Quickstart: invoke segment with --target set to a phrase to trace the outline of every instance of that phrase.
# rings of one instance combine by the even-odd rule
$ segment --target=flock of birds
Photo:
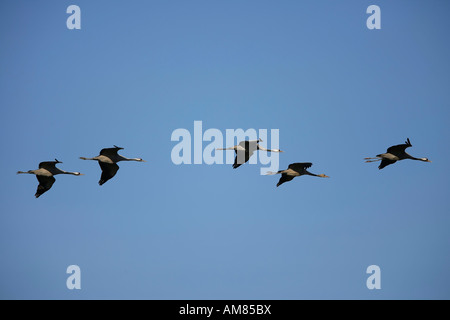
[[[93,160],[98,162],[102,171],[101,177],[99,181],[100,186],[114,177],[119,169],[118,162],[123,161],[129,161],[146,162],[140,158],[125,158],[117,152],[124,149],[114,145],[114,148],[106,148],[101,150],[98,156],[91,158],[79,157],[83,160]],[[53,161],[48,161],[39,163],[39,169],[26,171],[18,171],[17,174],[35,174],[39,183],[35,197],[38,198],[47,191],[50,190],[56,180],[54,176],[60,174],[66,174],[78,176],[84,175],[79,172],[71,172],[63,171],[55,166],[61,162],[56,159]],[[412,156],[405,151],[407,148],[412,146],[408,137],[405,143],[389,147],[386,153],[376,155],[376,157],[365,158],[366,162],[382,161],[378,168],[381,169],[398,161],[406,159],[416,160],[426,162],[432,162],[427,158],[417,158]],[[277,149],[265,149],[258,144],[263,140],[259,139],[258,140],[244,141],[235,146],[228,148],[218,148],[217,150],[235,150],[235,160],[233,166],[234,170],[248,161],[255,151],[261,150],[268,152],[284,152]],[[307,175],[324,178],[330,178],[324,174],[313,174],[307,170],[313,165],[307,161],[306,163],[291,163],[286,170],[281,170],[277,172],[268,172],[267,175],[281,174],[277,187],[286,182],[290,181],[299,176]]]
[[[118,154],[118,150],[124,150],[120,147],[114,146],[114,148],[106,148],[101,150],[99,155],[93,158],[79,157],[83,160],[93,160],[98,162],[102,171],[101,177],[99,181],[99,185],[102,185],[115,176],[119,169],[118,162],[123,161],[129,161],[146,162],[140,158],[127,158]],[[38,198],[52,187],[56,180],[53,176],[60,174],[68,174],[78,176],[84,175],[79,172],[70,172],[64,171],[56,167],[57,164],[62,163],[56,159],[53,161],[41,162],[39,165],[39,169],[26,171],[18,171],[17,174],[35,174],[39,183],[35,197]]]
[[[258,144],[263,141],[260,139],[257,140],[245,141],[240,142],[238,145],[228,148],[218,148],[217,150],[235,150],[235,158],[233,166],[234,170],[235,169],[247,162],[254,153],[256,151],[260,150],[268,152],[284,152],[278,149],[266,149]],[[306,170],[312,166],[312,163],[293,163],[288,166],[288,169],[275,172],[268,172],[267,175],[282,174],[282,175],[277,185],[277,187],[284,183],[293,179],[298,176],[305,175],[309,175],[319,177],[330,178],[324,174],[320,174],[318,175],[311,173]]]

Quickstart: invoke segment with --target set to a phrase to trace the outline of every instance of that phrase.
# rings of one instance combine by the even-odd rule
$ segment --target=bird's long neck
[[[70,172],[62,170],[57,168],[58,171],[56,172],[52,172],[54,176],[55,175],[60,174],[73,175],[78,176],[82,175],[81,173],[77,172]]]
[[[310,171],[305,170],[304,173],[304,174],[312,176],[324,178],[328,178],[329,177],[324,174],[315,174],[308,172]]]
[[[427,159],[425,158],[418,158],[414,157],[407,153],[406,154],[408,159],[422,161],[427,162]]]
[[[268,152],[282,152],[281,150],[277,149],[268,149],[263,147],[258,144],[257,147],[258,150],[260,150]]]
[[[67,172],[55,167],[56,168],[52,168],[46,169],[53,175],[64,174],[68,174]]]
[[[264,151],[271,152],[282,152],[280,150],[276,149],[267,149],[259,147],[261,148],[259,149]]]
[[[61,174],[75,175],[76,176],[80,175],[80,173],[78,172],[71,172],[63,171]]]
[[[117,162],[120,161],[132,161],[143,162],[143,160],[139,158],[127,158],[120,155],[119,154]]]

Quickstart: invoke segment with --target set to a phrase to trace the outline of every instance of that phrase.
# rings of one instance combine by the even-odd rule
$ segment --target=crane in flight
[[[417,158],[412,156],[405,151],[407,147],[413,147],[408,137],[404,144],[401,144],[389,147],[386,153],[379,154],[375,157],[371,157],[365,158],[366,162],[370,162],[381,161],[379,167],[380,170],[389,165],[393,164],[398,161],[406,159],[417,160],[425,162],[432,162],[427,158]]]
[[[23,171],[18,171],[17,174],[35,174],[39,183],[35,196],[37,198],[38,198],[47,191],[51,189],[56,180],[53,176],[60,174],[66,174],[78,176],[84,175],[79,172],[70,172],[64,171],[56,167],[57,164],[62,163],[56,159],[52,161],[41,162],[39,165],[39,169],[35,170],[30,170],[25,172]]]
[[[260,150],[268,152],[284,152],[278,149],[267,149],[259,145],[259,142],[263,142],[261,138],[257,140],[248,140],[242,141],[237,145],[227,148],[218,148],[215,150],[234,150],[236,155],[235,160],[233,165],[233,169],[237,168],[248,161],[255,151]]]
[[[309,162],[305,163],[293,163],[288,166],[288,169],[279,171],[277,172],[272,172],[268,171],[266,175],[269,175],[282,174],[279,181],[276,186],[278,187],[282,184],[289,181],[293,180],[296,177],[304,175],[308,175],[318,177],[324,178],[328,178],[330,177],[324,174],[314,174],[306,170],[312,166],[312,163]]]
[[[107,182],[109,180],[114,177],[119,169],[117,162],[124,161],[129,161],[146,162],[140,158],[127,158],[120,155],[118,153],[119,150],[125,149],[120,147],[115,146],[112,148],[105,148],[100,151],[100,155],[92,158],[80,157],[80,159],[85,160],[94,160],[98,162],[102,171],[101,177],[99,181],[100,186]]]

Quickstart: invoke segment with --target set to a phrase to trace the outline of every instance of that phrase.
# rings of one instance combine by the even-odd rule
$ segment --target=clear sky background
[[[0,299],[450,299],[450,211],[449,188],[450,82],[449,1],[324,1],[252,0],[210,1],[0,1],[0,125],[2,182],[0,186]],[[311,172],[329,174],[330,180],[304,176],[276,188],[279,176],[260,176],[260,164],[244,165],[234,171],[230,165],[173,165],[170,155],[176,143],[170,140],[173,130],[184,127],[193,133],[194,120],[203,121],[203,129],[280,129],[280,170],[295,162],[313,162]],[[80,156],[92,157],[113,144],[126,148],[120,154],[147,159],[147,163],[121,163],[116,177],[99,187],[100,168],[96,162],[79,160]],[[16,175],[17,170],[37,169],[39,162],[56,159],[65,162],[58,167],[70,171],[81,171],[85,176],[58,176],[53,188],[38,199],[33,198],[38,183],[34,176]],[[409,137],[413,146],[407,151],[418,157],[428,157],[433,163],[405,160],[378,171],[378,163],[365,164],[363,158],[385,152],[389,146],[402,143]],[[81,267],[81,290],[66,289],[66,267],[74,264]],[[375,264],[381,268],[381,290],[366,289],[366,267]],[[381,7],[381,31],[366,28],[367,7],[373,3]],[[72,3],[81,7],[81,30],[66,29],[67,9]]]

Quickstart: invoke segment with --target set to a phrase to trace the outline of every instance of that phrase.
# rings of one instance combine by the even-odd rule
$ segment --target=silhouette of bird
[[[371,157],[365,158],[366,162],[370,162],[381,161],[379,167],[380,170],[387,166],[395,163],[400,160],[408,159],[417,160],[425,162],[432,162],[427,158],[417,158],[412,156],[405,151],[407,148],[412,146],[408,137],[404,144],[401,144],[389,147],[386,153],[380,154],[375,157]]]
[[[270,152],[284,152],[277,149],[267,149],[259,145],[259,142],[263,142],[261,138],[257,140],[250,140],[242,141],[237,145],[232,147],[226,148],[218,148],[215,150],[234,150],[236,155],[235,160],[233,165],[233,169],[237,168],[248,161],[255,151],[260,150]]]
[[[312,163],[307,162],[309,163],[293,163],[288,166],[288,169],[279,171],[277,172],[267,172],[266,176],[267,175],[282,174],[282,175],[279,181],[276,186],[278,187],[279,186],[284,183],[292,180],[296,177],[304,175],[308,175],[313,176],[324,178],[329,178],[329,176],[322,174],[317,175],[317,174],[310,173],[310,172],[306,170],[311,167]]]
[[[35,174],[39,183],[35,197],[38,198],[43,194],[49,190],[50,190],[56,180],[53,176],[60,174],[68,174],[78,176],[80,176],[84,174],[77,172],[70,172],[64,171],[56,167],[57,164],[62,163],[56,159],[53,161],[41,162],[39,165],[39,169],[35,170],[30,170],[25,172],[23,171],[18,171],[17,174]]]
[[[118,153],[119,150],[123,150],[125,148],[118,147],[114,145],[114,148],[105,148],[100,151],[100,155],[93,158],[80,157],[80,159],[85,160],[96,160],[99,164],[102,171],[101,177],[99,181],[100,186],[107,182],[109,180],[114,177],[119,169],[117,162],[124,161],[129,161],[146,162],[140,158],[127,158],[120,155]]]

